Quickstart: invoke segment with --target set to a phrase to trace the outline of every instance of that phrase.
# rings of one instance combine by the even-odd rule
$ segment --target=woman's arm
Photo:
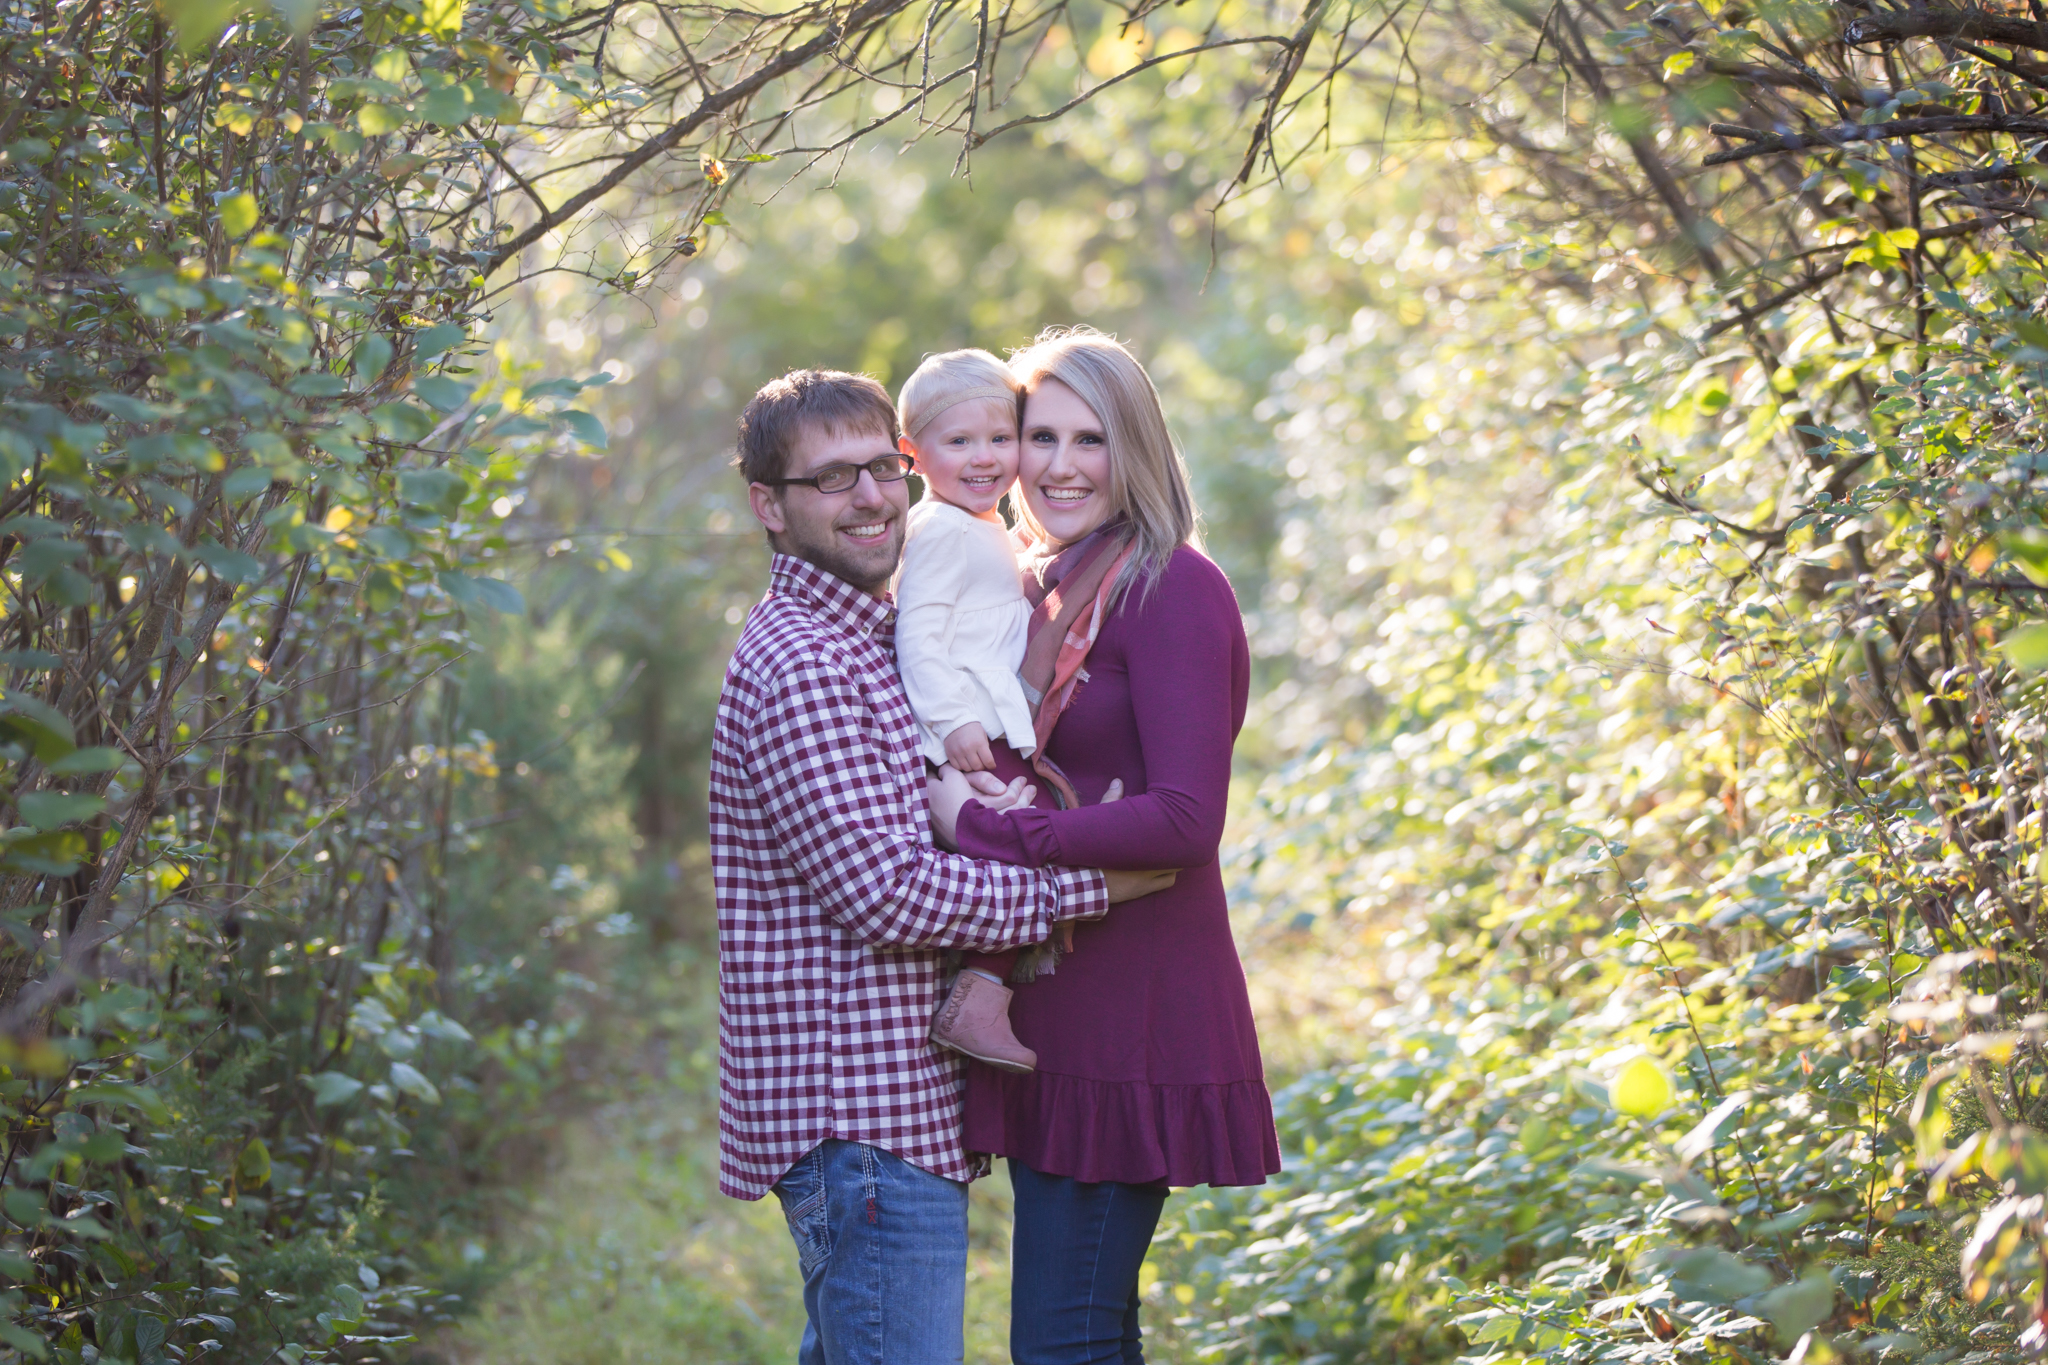
[[[1227,581],[1213,565],[1192,555],[1182,555],[1130,625],[1125,647],[1131,702],[1145,769],[1146,791],[1115,803],[1062,811],[1025,807],[997,813],[972,803],[960,812],[956,834],[963,853],[1033,866],[1059,864],[1124,869],[1202,866],[1216,857],[1225,821],[1232,749],[1239,718],[1242,621]]]

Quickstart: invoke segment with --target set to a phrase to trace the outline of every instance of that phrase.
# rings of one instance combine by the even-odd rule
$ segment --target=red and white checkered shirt
[[[720,938],[720,1189],[733,1197],[758,1200],[804,1153],[830,1137],[869,1143],[947,1179],[967,1180],[974,1172],[962,1142],[961,1061],[926,1041],[931,1019],[941,1002],[942,949],[990,950],[1044,941],[1054,919],[1098,917],[1108,909],[1103,877],[1095,870],[1032,869],[950,855],[932,845],[919,735],[894,662],[894,607],[795,557],[776,555],[768,594],[751,612],[727,672],[715,722],[710,769],[710,835]]]

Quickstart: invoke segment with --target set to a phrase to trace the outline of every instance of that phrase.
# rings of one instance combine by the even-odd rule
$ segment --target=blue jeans
[[[1164,1185],[1137,1185],[1118,1182],[1087,1183],[1039,1172],[1012,1158],[1007,1163],[1015,1198],[1012,1262],[1011,1352],[1014,1365],[1140,1365],[1144,1360],[1139,1322],[1138,1276],[1168,1193]]]
[[[968,1198],[966,1185],[928,1173],[877,1147],[833,1138],[806,1153],[774,1187],[797,1246],[807,1318],[798,1365],[955,1365],[963,1360]]]

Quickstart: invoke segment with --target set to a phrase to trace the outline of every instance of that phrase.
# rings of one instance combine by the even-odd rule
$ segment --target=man
[[[721,945],[721,1191],[744,1200],[776,1193],[797,1243],[808,1320],[799,1360],[805,1365],[939,1365],[963,1358],[967,1182],[976,1172],[961,1144],[960,1061],[926,1041],[948,947],[989,951],[1046,940],[1056,920],[1101,916],[1110,903],[1157,890],[1171,874],[1018,868],[951,855],[932,845],[927,780],[912,713],[896,674],[889,582],[901,558],[911,462],[896,450],[896,415],[886,390],[864,375],[794,371],[757,392],[740,419],[738,464],[774,554],[768,594],[750,615],[728,670],[714,729],[709,815]],[[941,795],[950,804],[965,798],[965,779],[953,774]],[[1021,781],[992,801],[1027,800]]]

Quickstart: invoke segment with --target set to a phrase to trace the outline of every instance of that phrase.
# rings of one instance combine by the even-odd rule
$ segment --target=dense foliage
[[[1265,783],[1239,859],[1240,895],[1262,918],[1260,975],[1308,987],[1326,1059],[1283,1096],[1291,1169],[1271,1192],[1195,1201],[1160,1272],[1206,1356],[1228,1360],[2005,1358],[2042,1348],[2048,1163],[2042,1045],[2043,586],[2040,269],[2029,201],[2041,34],[2030,22],[1927,9],[1906,16],[1816,5],[1663,8],[1645,20],[1569,3],[1540,12],[1469,13],[1411,38],[1416,52],[1472,54],[1477,31],[1496,39],[1489,62],[1461,76],[1463,139],[1409,157],[1406,211],[1333,229],[1328,244],[1381,285],[1381,299],[1306,351],[1271,396],[1292,487],[1263,616],[1265,648],[1290,662],[1265,709],[1289,762]]]
[[[667,1085],[702,1086],[705,1010],[639,1007],[649,966],[701,990],[705,928],[699,768],[722,645],[759,581],[759,551],[721,466],[737,396],[798,360],[901,374],[938,345],[1008,345],[1076,315],[1134,338],[1183,428],[1222,559],[1253,609],[1264,696],[1241,751],[1256,795],[1231,864],[1281,1100],[1289,1172],[1269,1189],[1178,1198],[1153,1265],[1166,1349],[1223,1360],[2002,1359],[2043,1345],[2042,803],[2048,776],[2039,390],[2048,353],[2034,208],[2048,33],[2022,13],[1819,4],[1459,6],[803,6],[775,15],[680,5],[124,5],[84,1],[0,6],[0,538],[4,777],[5,1349],[59,1360],[393,1356],[486,1274],[488,1212],[619,1064]],[[564,1303],[603,1313],[623,1281],[613,1266]],[[718,1338],[733,1353],[768,1335],[756,1320]]]

